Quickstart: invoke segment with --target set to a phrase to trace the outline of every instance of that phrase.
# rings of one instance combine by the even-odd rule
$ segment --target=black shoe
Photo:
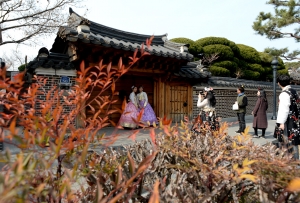
[[[241,133],[241,131],[239,130],[237,131],[234,132],[236,133]]]
[[[266,136],[262,135],[261,138],[265,139],[265,137]]]
[[[254,138],[260,138],[260,136],[254,134],[253,137]]]

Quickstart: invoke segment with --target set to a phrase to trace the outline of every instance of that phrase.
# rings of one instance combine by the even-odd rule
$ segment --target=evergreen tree
[[[277,39],[287,37],[294,38],[298,43],[300,40],[300,29],[299,25],[300,19],[300,0],[270,0],[266,3],[274,6],[274,13],[268,12],[260,12],[260,13],[253,24],[253,28],[256,32],[258,34],[265,36],[269,39]],[[299,51],[288,52],[290,51],[286,48],[277,50],[278,49],[273,48],[275,52],[281,52],[279,56],[283,57],[288,60],[298,59]],[[294,30],[290,29],[289,31],[285,31],[290,28],[296,27]]]

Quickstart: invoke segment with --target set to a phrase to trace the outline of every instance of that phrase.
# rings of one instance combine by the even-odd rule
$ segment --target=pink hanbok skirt
[[[145,108],[144,107],[144,112],[141,120],[142,122],[147,124],[147,123],[151,125],[153,125],[153,123],[158,123],[157,118],[153,109],[149,103],[148,102]],[[140,101],[139,103],[140,107],[143,107],[144,105],[144,101]]]
[[[123,127],[131,128],[135,128],[139,125],[136,122],[138,114],[139,113],[138,110],[135,105],[131,102],[129,102],[126,107],[119,121],[119,125]]]

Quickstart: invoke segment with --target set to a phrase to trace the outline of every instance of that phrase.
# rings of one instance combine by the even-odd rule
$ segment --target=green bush
[[[272,67],[262,67],[264,68],[266,73],[271,74],[272,74]]]
[[[250,70],[258,72],[261,74],[265,72],[265,69],[259,64],[248,64]]]
[[[239,57],[240,55],[240,50],[236,44],[234,42],[230,41],[229,44],[230,47],[234,53],[236,57]]]
[[[24,63],[23,65],[19,66],[18,69],[20,72],[24,71],[26,66]]]
[[[206,37],[196,40],[195,42],[198,48],[199,47],[205,47],[209,45],[213,45],[218,44],[230,47],[230,49],[235,53],[233,54],[239,56],[239,49],[235,43],[225,38],[219,37]]]
[[[236,71],[238,67],[238,64],[233,61],[220,61],[222,62],[217,62],[213,63],[213,67],[214,66],[225,68],[229,70],[230,71]]]
[[[282,70],[277,70],[277,75],[288,75],[288,70],[284,69],[280,69]]]
[[[205,54],[209,55],[213,54],[218,53],[219,59],[218,57],[218,61],[226,60],[230,60],[233,59],[234,55],[234,54],[230,47],[224,45],[218,44],[213,44],[215,45],[210,45],[203,47],[203,50]]]
[[[274,57],[267,53],[263,52],[259,52],[259,53],[261,59],[261,63],[262,65],[267,67],[271,67],[271,63]],[[285,69],[286,67],[283,61],[280,57],[277,58],[278,62],[278,70]]]
[[[189,44],[189,52],[195,56],[193,57],[197,57],[197,54],[202,52],[202,47],[200,47],[196,46],[195,42],[192,40],[188,38],[185,38],[181,37],[179,38],[174,38],[169,41],[172,41],[178,43]]]
[[[240,68],[243,70],[247,70],[249,68],[248,63],[241,59],[239,61],[238,67],[239,65],[239,69]]]
[[[271,66],[271,62],[273,58],[270,54],[263,52],[259,52],[259,55],[261,60],[261,64],[265,66]]]
[[[210,72],[211,72],[213,76],[220,76],[225,77],[230,76],[230,71],[228,69],[216,66],[211,66],[210,68]]]
[[[278,70],[280,70],[285,69],[285,65],[282,59],[278,57]]]
[[[261,63],[261,59],[259,54],[257,50],[252,47],[245,45],[241,44],[237,44],[237,46],[238,46],[240,50],[240,54],[241,58],[242,59],[247,62],[250,63],[255,63],[259,64]]]
[[[180,37],[178,38],[174,38],[169,41],[172,41],[178,43],[188,44],[191,45],[196,43],[192,40],[188,38]]]
[[[260,76],[260,73],[255,71],[249,70],[243,70],[243,73],[242,78],[252,80],[258,80]]]

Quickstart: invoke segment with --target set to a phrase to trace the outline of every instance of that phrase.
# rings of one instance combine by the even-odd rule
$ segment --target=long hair
[[[260,93],[260,97],[262,97],[264,101],[268,102],[267,101],[266,92],[262,89],[258,89],[258,90]]]
[[[213,107],[217,106],[216,105],[216,99],[212,91],[208,91],[206,96],[205,99],[208,99],[209,105]]]

